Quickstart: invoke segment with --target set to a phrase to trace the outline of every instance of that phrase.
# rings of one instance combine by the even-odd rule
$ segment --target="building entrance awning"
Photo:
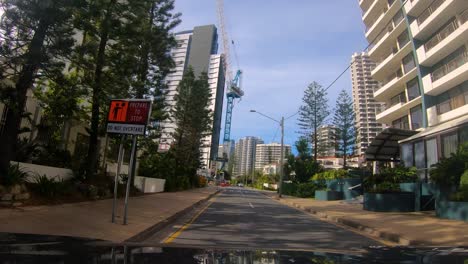
[[[375,161],[400,162],[400,150],[399,141],[405,139],[418,133],[417,131],[405,130],[394,128],[386,128],[378,135],[373,140],[368,147],[365,153],[365,157],[367,161]]]

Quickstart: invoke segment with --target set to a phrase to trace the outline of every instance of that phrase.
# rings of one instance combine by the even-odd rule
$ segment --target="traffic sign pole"
[[[126,193],[125,200],[124,213],[123,224],[126,225],[127,223],[128,206],[128,202],[131,184],[133,173],[133,168],[135,156],[135,152],[137,140],[137,136],[135,135],[133,135],[132,149],[130,159],[129,166],[129,170],[128,168],[129,173],[127,179]]]
[[[126,135],[122,135],[120,142],[119,150],[118,154],[117,169],[114,181],[114,196],[113,200],[112,217],[112,223],[115,223],[115,216],[117,200],[117,195],[119,178],[121,170],[121,166],[123,161],[123,157],[124,151],[123,144],[126,138]]]

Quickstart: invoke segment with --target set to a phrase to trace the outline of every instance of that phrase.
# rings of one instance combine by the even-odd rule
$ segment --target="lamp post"
[[[281,130],[281,147],[280,161],[279,163],[280,167],[279,169],[280,173],[279,190],[278,195],[281,199],[282,195],[283,178],[284,172],[283,170],[284,160],[284,117],[282,117],[280,121],[266,115],[255,110],[250,110],[250,112],[256,113],[274,121],[278,123],[279,123]]]

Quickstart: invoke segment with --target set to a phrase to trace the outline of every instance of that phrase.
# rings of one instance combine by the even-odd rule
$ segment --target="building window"
[[[410,128],[408,118],[408,116],[403,116],[403,117],[396,120],[392,122],[392,126],[395,128],[406,130],[409,130]]]
[[[456,133],[452,133],[454,134],[450,134],[442,136],[442,153],[443,157],[447,158],[450,157],[451,154],[456,152],[458,145],[458,138]]]
[[[411,115],[411,126],[413,130],[418,129],[422,127],[422,122],[423,118],[422,111],[422,106],[420,105],[413,108],[412,107],[410,111]]]
[[[433,138],[425,141],[426,145],[427,165],[427,168],[431,168],[430,167],[438,162],[438,156],[437,143],[437,139],[435,138]]]
[[[465,126],[460,128],[460,141],[462,144],[468,142],[468,126]]]
[[[407,87],[408,101],[410,101],[420,96],[420,92],[419,81],[417,77],[406,84]]]
[[[413,165],[413,144],[409,143],[405,144],[402,144],[401,146],[402,156],[402,160],[405,166],[408,167],[412,167]]]
[[[393,106],[399,103],[406,103],[406,97],[404,92],[401,93],[391,98],[390,102],[390,106]]]
[[[399,49],[403,48],[410,40],[408,31],[407,30],[404,32],[399,36],[398,36],[397,40],[398,40]]]
[[[434,66],[433,69],[434,69],[431,74],[432,81],[434,82],[438,80],[454,70],[465,64],[468,60],[468,54],[467,54],[465,46],[463,46],[445,58]]]
[[[468,82],[463,83],[463,84],[456,87],[442,94],[437,97],[437,113],[440,115],[460,107],[468,104]]]
[[[405,74],[409,72],[411,70],[416,67],[415,61],[413,55],[413,53],[409,53],[405,58],[403,58],[402,64],[403,62],[403,66],[404,72]]]
[[[421,169],[426,168],[426,162],[424,152],[425,154],[425,146],[424,141],[419,141],[414,144],[414,154],[415,154],[414,158],[415,164],[414,164],[416,168]],[[420,178],[424,178],[425,174],[425,171],[423,170],[418,170],[418,175]],[[421,154],[422,152],[422,156]]]

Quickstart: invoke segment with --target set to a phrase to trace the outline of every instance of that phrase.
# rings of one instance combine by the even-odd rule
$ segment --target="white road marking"
[[[253,208],[255,207],[249,202],[250,207]]]

